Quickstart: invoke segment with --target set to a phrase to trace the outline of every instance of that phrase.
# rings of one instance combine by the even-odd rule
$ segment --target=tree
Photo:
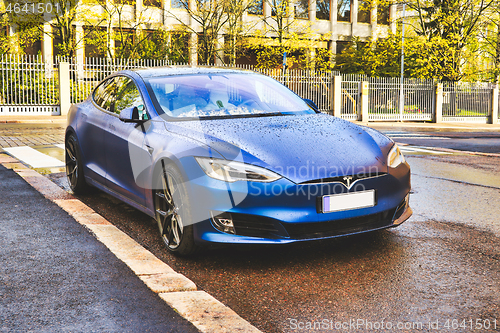
[[[410,23],[416,36],[420,37],[419,42],[426,42],[424,56],[428,59],[433,59],[437,63],[431,74],[436,78],[452,81],[458,81],[464,77],[463,65],[466,61],[465,57],[468,48],[475,47],[480,28],[489,9],[498,0],[410,0],[407,4],[414,13]]]
[[[49,0],[45,1],[39,0],[28,1],[10,0],[5,0],[5,5],[10,6],[11,10],[8,13],[9,24],[13,24],[19,27],[19,43],[23,48],[23,44],[31,43],[36,39],[41,39],[44,33],[51,38],[60,42],[53,47],[58,51],[59,55],[71,57],[75,55],[76,48],[83,43],[83,38],[77,40],[74,25],[80,15],[84,15],[84,10],[79,0]],[[44,24],[47,23],[47,18],[51,19],[51,24],[52,28],[48,31],[44,30]],[[12,10],[17,7],[20,10]]]
[[[228,59],[228,63],[234,66],[240,52],[237,52],[244,49],[244,35],[253,27],[243,23],[243,14],[255,6],[260,1],[254,0],[243,1],[239,0],[226,0],[225,5],[225,10],[227,14],[227,19],[225,29],[227,38],[225,40],[225,53]]]
[[[334,69],[344,73],[361,74],[365,74],[374,77],[390,76],[393,77],[399,76],[400,72],[401,44],[401,35],[391,34],[386,38],[364,42],[357,38],[354,39],[342,53],[335,55],[335,65]]]
[[[134,8],[136,4],[135,0],[116,0],[112,2],[102,0],[98,0],[93,3],[89,2],[88,5],[92,5],[96,7],[100,7],[100,10],[93,9],[97,12],[102,12],[102,14],[82,17],[88,30],[86,44],[93,45],[108,58],[139,58],[141,47],[146,44],[151,36],[148,32],[142,31],[142,27],[150,21],[144,14],[144,10],[137,12],[135,11],[131,12],[130,8]],[[156,37],[162,37],[161,31]],[[111,46],[113,41],[114,47]]]
[[[480,31],[481,41],[482,41],[481,50],[486,57],[485,61],[491,61],[491,65],[486,67],[485,74],[486,78],[500,85],[500,2],[496,2],[490,9],[489,13],[487,14],[485,23]]]
[[[212,64],[218,56],[219,46],[218,37],[224,25],[228,20],[227,5],[227,0],[180,0],[181,7],[186,10],[191,19],[195,22],[198,27],[185,23],[182,19],[177,17],[175,13],[169,11],[169,14],[182,24],[185,30],[195,34],[198,38],[198,50],[199,62],[203,64]]]
[[[293,8],[287,0],[265,0],[271,10],[271,16],[264,16],[262,20],[264,24],[264,31],[254,31],[255,35],[267,36],[264,38],[256,38],[252,39],[248,47],[254,50],[256,55],[257,67],[261,68],[272,69],[281,68],[285,52],[287,55],[287,65],[290,69],[293,65],[295,68],[314,69],[314,57],[311,57],[312,51],[315,47],[318,41],[318,37],[311,29],[310,20],[297,20]]]

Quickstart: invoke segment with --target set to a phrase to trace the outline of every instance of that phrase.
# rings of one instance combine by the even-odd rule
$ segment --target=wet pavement
[[[436,147],[467,151],[471,151],[487,153],[500,153],[500,129],[485,130],[479,131],[473,128],[461,129],[437,128],[419,128],[397,127],[387,127],[374,124],[370,124],[371,127],[386,133],[399,143],[411,144],[417,146]]]
[[[28,146],[32,146],[51,145],[60,143],[64,143],[65,123],[47,124],[8,124],[0,124],[0,150],[7,147]]]
[[[80,199],[130,235],[166,263],[195,282],[198,286],[229,306],[252,324],[265,332],[292,332],[303,323],[319,323],[331,325],[349,322],[390,323],[396,325],[417,325],[408,331],[436,331],[428,327],[438,322],[440,331],[448,331],[445,325],[453,320],[493,321],[499,320],[500,306],[500,222],[497,216],[500,193],[497,180],[488,184],[485,175],[500,171],[500,158],[469,156],[443,156],[426,156],[407,156],[413,172],[411,204],[415,212],[413,217],[398,228],[362,235],[323,241],[275,247],[229,247],[208,251],[193,259],[182,259],[167,254],[154,224],[150,218],[100,192]],[[63,174],[50,176],[58,183],[64,186]],[[430,170],[436,170],[435,177],[428,176]],[[361,325],[358,331],[370,331]],[[483,170],[476,165],[485,165]],[[471,177],[462,180],[463,175]],[[499,324],[494,331],[500,331]],[[460,329],[464,332],[473,330]]]
[[[195,258],[183,259],[168,255],[151,218],[99,191],[78,198],[124,231],[166,263],[195,282],[199,289],[206,291],[227,305],[264,332],[323,332],[337,330],[366,332],[391,328],[396,331],[419,332],[441,331],[458,332],[477,332],[477,325],[488,326],[488,331],[500,331],[500,220],[497,213],[500,200],[500,158],[457,154],[447,155],[422,154],[406,156],[412,168],[413,193],[410,200],[414,216],[398,228],[361,235],[330,240],[274,247],[228,247],[206,251]],[[67,188],[65,174],[52,172],[47,176],[61,186]],[[408,138],[414,145],[417,140],[424,140],[427,147],[439,139]],[[488,146],[493,150],[499,147],[491,140]],[[461,144],[462,149],[473,147]],[[310,325],[319,329],[306,329]]]

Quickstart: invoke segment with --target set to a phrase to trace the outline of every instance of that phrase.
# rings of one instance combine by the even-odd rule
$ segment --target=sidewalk
[[[66,124],[66,116],[48,116],[40,115],[42,116],[28,115],[0,115],[0,124],[5,123],[40,123],[38,124],[45,123],[51,123]]]
[[[57,332],[61,331],[90,332],[157,332],[256,333],[260,331],[205,291],[199,290],[191,280],[174,270],[100,215],[47,178],[4,153],[0,153],[0,280],[0,332]]]
[[[152,291],[120,260],[69,215],[56,205],[42,196],[18,175],[0,164],[0,210],[2,214],[0,221],[0,292],[0,332],[60,332],[64,331],[83,332],[199,332],[196,328],[167,305],[157,294]]]

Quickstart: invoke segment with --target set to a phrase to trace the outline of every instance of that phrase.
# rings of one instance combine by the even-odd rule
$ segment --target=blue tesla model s
[[[66,172],[71,189],[76,193],[82,193],[90,186],[96,187],[149,215],[155,219],[168,250],[179,255],[190,255],[204,245],[215,243],[277,244],[342,236],[397,226],[410,217],[413,212],[409,206],[410,169],[396,144],[382,133],[319,112],[311,101],[302,99],[282,84],[266,76],[249,71],[211,68],[171,67],[118,72],[103,80],[85,101],[70,108],[66,133]]]

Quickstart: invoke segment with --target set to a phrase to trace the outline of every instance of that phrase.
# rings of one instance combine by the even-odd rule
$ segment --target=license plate
[[[371,207],[375,206],[376,203],[375,190],[367,190],[367,191],[347,193],[332,195],[322,196],[322,212],[324,213],[340,211],[357,209]]]

